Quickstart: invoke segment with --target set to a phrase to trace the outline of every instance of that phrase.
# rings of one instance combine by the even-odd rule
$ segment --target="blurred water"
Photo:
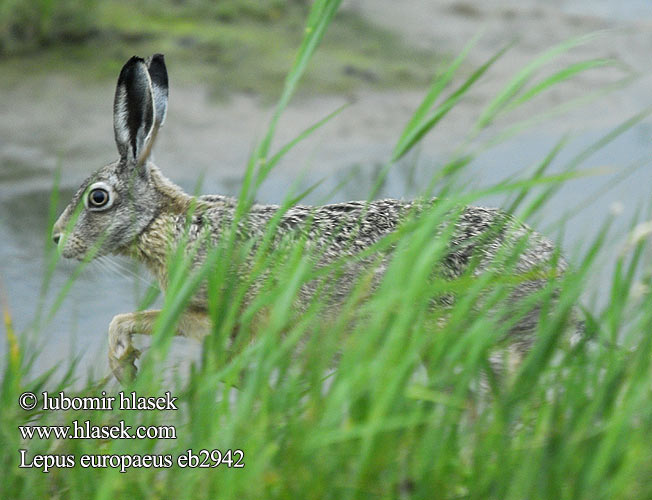
[[[648,0],[627,0],[623,1],[603,0],[557,0],[551,3],[558,4],[565,11],[571,13],[597,16],[612,19],[626,19],[631,20],[645,18],[652,18],[652,3]]]

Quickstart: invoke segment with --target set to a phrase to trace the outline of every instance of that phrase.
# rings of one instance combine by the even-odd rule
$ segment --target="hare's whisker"
[[[102,257],[98,257],[92,261],[92,264],[105,275],[106,275],[112,272],[111,271],[106,264]]]
[[[151,280],[146,279],[123,264],[113,259],[107,255],[106,260],[119,274],[125,277],[130,277],[136,279],[149,287],[154,285]]]

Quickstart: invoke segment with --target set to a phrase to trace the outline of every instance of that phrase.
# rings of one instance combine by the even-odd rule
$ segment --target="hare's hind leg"
[[[109,326],[109,365],[116,378],[122,383],[134,378],[137,371],[135,361],[141,353],[133,347],[132,338],[133,334],[151,335],[154,330],[154,325],[161,310],[149,310],[138,312],[115,315]],[[210,321],[206,314],[198,312],[185,312],[180,319],[177,326],[176,335],[201,339],[210,332]]]

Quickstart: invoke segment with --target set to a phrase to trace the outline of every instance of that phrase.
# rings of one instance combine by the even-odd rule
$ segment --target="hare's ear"
[[[168,95],[168,76],[163,54],[155,54],[145,60],[147,65],[152,87],[154,101],[155,115],[155,125],[156,129],[163,125],[165,121],[167,111]]]
[[[138,166],[144,163],[149,155],[155,134],[155,119],[154,100],[151,80],[147,66],[142,58],[133,56],[123,67],[118,80],[114,102],[114,130],[116,142],[121,158]]]

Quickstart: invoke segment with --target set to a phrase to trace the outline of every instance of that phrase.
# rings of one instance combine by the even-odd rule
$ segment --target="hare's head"
[[[117,84],[114,103],[114,132],[120,159],[98,170],[84,181],[53,227],[53,238],[65,258],[83,259],[91,252],[95,255],[102,255],[126,249],[151,222],[159,210],[160,196],[153,184],[151,177],[153,165],[148,161],[159,127],[163,124],[167,110],[168,80],[163,55],[157,54],[145,60],[138,57],[132,57],[122,68]]]

